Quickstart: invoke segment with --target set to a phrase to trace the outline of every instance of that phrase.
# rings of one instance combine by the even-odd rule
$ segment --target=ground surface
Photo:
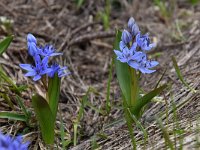
[[[54,45],[58,51],[62,51],[65,55],[58,60],[64,65],[67,65],[72,73],[69,77],[63,79],[61,91],[60,108],[67,137],[72,139],[73,135],[73,122],[79,110],[81,99],[90,86],[97,91],[90,94],[88,99],[92,105],[99,109],[105,107],[106,91],[111,60],[113,54],[112,47],[116,28],[122,29],[127,26],[127,21],[132,15],[144,32],[148,31],[153,38],[158,42],[157,47],[151,52],[151,56],[158,60],[160,64],[157,68],[157,72],[151,75],[142,75],[141,86],[147,91],[156,85],[156,81],[160,78],[165,70],[167,70],[163,78],[162,83],[168,83],[172,86],[162,96],[164,102],[155,102],[151,104],[141,120],[142,123],[147,130],[149,138],[146,144],[142,143],[143,135],[139,129],[135,129],[135,133],[139,149],[167,149],[163,135],[155,120],[159,116],[167,126],[169,134],[173,135],[173,114],[172,107],[174,104],[178,107],[176,113],[178,122],[183,133],[176,136],[171,136],[172,141],[178,141],[181,137],[183,140],[184,149],[198,149],[198,136],[197,128],[200,109],[200,95],[189,90],[179,81],[172,64],[171,56],[175,56],[185,79],[194,89],[199,90],[200,84],[200,43],[200,6],[191,4],[183,0],[177,0],[174,5],[166,3],[168,9],[172,9],[170,17],[164,16],[156,5],[151,1],[144,0],[126,1],[113,1],[110,16],[110,27],[107,31],[103,28],[103,24],[98,13],[103,11],[105,7],[105,2],[101,0],[86,0],[79,9],[73,0],[68,1],[56,0],[40,0],[36,1],[26,0],[21,0],[15,1],[10,0],[0,1],[0,16],[4,16],[14,21],[10,31],[0,29],[0,34],[2,38],[10,32],[15,35],[14,40],[6,53],[0,58],[0,62],[8,75],[19,84],[32,84],[34,88],[24,93],[24,99],[27,107],[31,107],[31,96],[35,90],[44,93],[40,83],[35,84],[29,78],[24,78],[23,74],[18,65],[20,63],[26,63],[28,60],[26,45],[26,35],[30,33],[34,34],[38,39],[40,44],[49,43]],[[69,145],[69,149],[78,150],[95,148],[95,144],[100,149],[131,149],[131,142],[126,125],[122,120],[123,114],[120,108],[121,101],[120,94],[120,90],[118,86],[115,73],[114,72],[111,84],[111,93],[112,109],[110,114],[106,116],[87,106],[84,111],[84,116],[81,121],[79,128],[78,142],[77,146]],[[31,149],[46,149],[37,130],[34,130],[26,134],[25,139],[32,141]],[[0,120],[1,130],[13,133],[23,130],[24,126],[17,122],[13,123],[6,120]],[[0,110],[11,110],[3,101],[0,101]],[[57,144],[60,150],[60,139],[56,138]],[[59,131],[60,122],[58,117],[57,128]],[[103,133],[107,136],[98,136],[99,133]]]

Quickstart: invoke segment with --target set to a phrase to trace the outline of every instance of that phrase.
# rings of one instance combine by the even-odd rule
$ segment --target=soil
[[[36,1],[28,0],[2,0],[0,3],[0,17],[5,17],[13,22],[11,27],[5,31],[1,22],[0,33],[1,39],[10,34],[14,35],[14,40],[6,52],[0,58],[0,62],[7,75],[10,77],[19,85],[29,84],[31,86],[23,95],[25,105],[32,110],[31,103],[31,95],[36,91],[42,94],[44,93],[41,82],[34,83],[30,78],[24,77],[22,71],[19,66],[20,63],[26,63],[31,61],[27,52],[26,35],[31,32],[38,40],[41,45],[48,43],[54,45],[57,51],[63,52],[63,56],[56,59],[61,65],[68,65],[71,75],[62,79],[60,100],[59,107],[59,113],[56,124],[56,131],[59,132],[60,124],[60,117],[63,121],[67,139],[73,140],[73,125],[80,108],[82,98],[91,87],[94,90],[88,96],[88,101],[97,109],[101,109],[105,110],[108,78],[113,54],[113,45],[116,28],[121,30],[127,27],[127,22],[130,17],[134,17],[144,34],[148,32],[152,40],[157,41],[157,47],[149,52],[151,58],[157,60],[160,64],[156,68],[157,72],[149,75],[142,75],[140,84],[146,93],[155,86],[158,80],[166,70],[161,83],[167,83],[171,86],[160,95],[162,102],[152,102],[148,107],[141,119],[142,123],[147,130],[149,137],[147,143],[140,142],[144,139],[142,132],[135,127],[135,136],[138,142],[138,149],[167,149],[161,130],[157,124],[156,119],[158,116],[169,129],[169,134],[173,127],[173,110],[171,110],[173,105],[179,106],[177,109],[177,119],[181,127],[185,132],[183,136],[184,149],[198,149],[196,137],[198,133],[194,132],[198,123],[200,108],[200,96],[199,92],[194,93],[181,83],[174,68],[171,57],[175,57],[185,80],[192,88],[198,91],[200,87],[200,43],[200,2],[194,5],[186,0],[177,0],[165,1],[166,8],[168,13],[165,15],[153,1],[141,0],[126,0],[122,1],[116,0],[112,0],[109,18],[109,28],[105,29],[99,13],[105,11],[106,3],[104,0],[85,0],[79,8],[76,2],[72,0],[65,1],[61,0],[40,0]],[[121,97],[120,90],[114,69],[113,72],[110,93],[112,105],[110,114],[106,115],[88,106],[84,108],[84,115],[81,120],[78,130],[78,142],[76,146],[69,144],[68,149],[76,150],[91,149],[132,149],[131,142],[126,124],[123,120],[123,112],[121,108]],[[25,140],[31,141],[30,149],[49,149],[43,142],[37,128],[25,133]],[[25,130],[26,126],[19,122],[11,122],[5,119],[0,119],[1,130],[14,134]],[[0,111],[11,110],[4,101],[0,101]],[[57,134],[55,146],[61,149],[61,139]],[[15,105],[15,111],[20,111],[19,106]]]

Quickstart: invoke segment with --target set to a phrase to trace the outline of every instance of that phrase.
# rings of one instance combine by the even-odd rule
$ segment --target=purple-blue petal
[[[29,33],[27,36],[27,40],[28,42],[32,42],[36,44],[37,44],[37,40],[36,39],[33,35]]]
[[[114,51],[117,56],[118,57],[122,57],[122,52],[121,52],[118,50],[114,50]]]
[[[140,67],[139,70],[144,74],[150,74],[156,71],[157,70],[151,70],[144,67]]]
[[[140,66],[138,62],[130,60],[128,63],[128,65],[137,70]]]
[[[63,53],[54,53],[50,54],[50,56],[54,56],[63,55]]]
[[[37,75],[35,76],[34,76],[33,80],[36,81],[40,79],[41,79],[41,75]]]
[[[120,42],[119,46],[121,51],[123,51],[124,48],[127,47],[123,41],[120,41]]]
[[[35,76],[37,74],[36,71],[31,71],[27,73],[23,76],[29,77],[27,76]]]
[[[20,67],[25,70],[30,71],[34,71],[33,67],[31,66],[33,65],[27,64],[19,64]]]

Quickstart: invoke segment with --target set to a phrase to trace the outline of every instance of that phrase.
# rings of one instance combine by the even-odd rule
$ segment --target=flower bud
[[[36,39],[33,35],[29,33],[27,36],[27,42],[32,42],[36,44],[37,44],[37,40]]]
[[[129,27],[130,31],[135,23],[135,21],[133,17],[131,17],[128,22],[128,29]]]
[[[132,39],[132,37],[130,33],[126,30],[125,29],[122,33],[122,40],[125,44],[129,43]]]
[[[131,34],[134,36],[136,36],[139,32],[139,28],[137,24],[136,23],[132,26],[131,30]]]

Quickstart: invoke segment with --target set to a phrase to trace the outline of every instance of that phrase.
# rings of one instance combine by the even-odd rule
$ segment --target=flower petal
[[[128,65],[137,70],[140,66],[141,65],[137,62],[135,61],[131,61],[131,59],[128,63]]]
[[[136,51],[137,44],[138,43],[134,42],[131,47],[130,50],[132,55],[133,53],[134,55],[135,50]]]
[[[20,67],[25,70],[30,71],[34,71],[33,67],[31,66],[33,65],[27,64],[19,64]]]
[[[120,49],[122,52],[124,48],[127,47],[123,41],[120,41],[119,47],[120,45]]]
[[[122,57],[122,52],[121,52],[118,50],[114,50],[114,51],[117,56],[118,57]]]
[[[31,71],[27,73],[23,76],[29,77],[27,76],[35,76],[37,74],[36,71]]]
[[[42,77],[39,75],[35,75],[37,76],[34,76],[33,80],[36,81],[40,79]]]
[[[150,70],[146,68],[142,67],[139,68],[139,69],[143,74],[148,73],[146,74],[150,74],[156,71],[157,70]]]

